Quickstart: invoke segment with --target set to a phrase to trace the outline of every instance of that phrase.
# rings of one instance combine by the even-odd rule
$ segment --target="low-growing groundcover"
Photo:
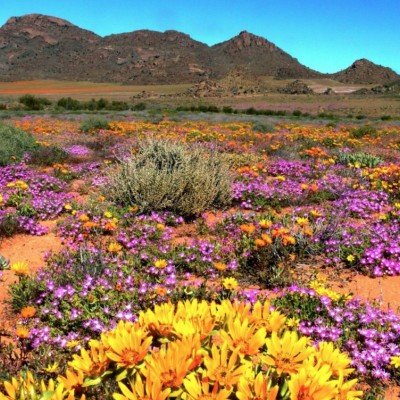
[[[10,236],[16,232],[31,233],[29,234],[40,235],[46,233],[46,229],[39,223],[40,220],[51,219],[59,215],[64,209],[64,205],[70,197],[64,191],[65,187],[65,183],[53,176],[32,169],[22,162],[18,164],[14,164],[1,168],[0,183],[0,238],[3,236]]]
[[[400,275],[399,127],[383,126],[358,137],[351,126],[334,127],[277,125],[271,134],[246,123],[107,121],[107,126],[85,133],[80,130],[80,122],[28,117],[14,123],[33,134],[47,148],[58,147],[61,151],[48,150],[50,163],[22,161],[0,167],[0,211],[6,228],[0,236],[12,236],[21,231],[36,235],[45,234],[39,221],[58,218],[57,234],[66,246],[59,253],[46,255],[43,268],[34,274],[29,263],[0,258],[0,273],[5,270],[17,278],[9,288],[8,306],[15,328],[9,331],[13,344],[0,343],[0,398],[13,399],[51,398],[56,399],[206,399],[337,399],[380,398],[383,386],[398,382],[400,362],[400,316],[330,288],[319,273],[322,268],[332,282],[344,271],[378,277]]]

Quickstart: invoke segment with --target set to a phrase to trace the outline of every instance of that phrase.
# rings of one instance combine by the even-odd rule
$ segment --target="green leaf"
[[[82,387],[86,387],[95,386],[100,384],[102,380],[101,377],[99,377],[95,379],[85,379],[84,383],[83,383]]]

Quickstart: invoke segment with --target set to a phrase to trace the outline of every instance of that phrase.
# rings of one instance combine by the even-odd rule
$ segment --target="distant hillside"
[[[79,28],[64,20],[56,18],[37,15],[28,15],[20,18],[10,18],[0,30],[0,75],[2,80],[55,78],[87,80],[92,78],[92,70],[98,68],[102,60],[97,59],[93,56],[102,39],[93,33]]]
[[[396,80],[400,78],[400,77],[396,72],[389,68],[378,65],[370,61],[365,59],[355,61],[350,67],[332,75],[333,78],[339,81],[344,83],[361,84],[384,84],[389,83]]]
[[[196,83],[209,79],[222,79],[230,76],[233,72],[244,68],[255,81],[262,76],[273,76],[277,78],[316,78],[326,76],[308,68],[266,39],[244,31],[230,40],[211,46],[194,40],[186,34],[171,30],[163,32],[143,30],[103,37],[78,27],[63,19],[37,14],[31,14],[20,17],[12,17],[0,29],[0,81],[43,79],[53,79],[79,81],[110,82],[137,84],[163,84]],[[393,70],[377,66],[366,60],[360,60],[348,69],[335,74],[335,79],[350,83],[383,83],[400,78]]]
[[[247,70],[256,76],[275,76],[281,78],[295,78],[299,77],[306,78],[319,77],[321,74],[306,67],[301,64],[295,59],[272,43],[265,39],[244,31],[230,40],[211,46],[212,62],[212,67],[215,75],[219,77],[226,75],[237,66],[245,66]]]

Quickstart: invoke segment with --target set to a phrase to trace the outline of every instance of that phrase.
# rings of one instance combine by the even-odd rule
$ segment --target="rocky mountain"
[[[129,83],[157,84],[193,82],[199,81],[211,73],[209,49],[207,45],[192,39],[188,35],[175,31],[158,32],[147,30],[142,30],[129,33],[108,36],[103,38],[95,54],[106,61],[95,78],[104,81],[113,81]]]
[[[254,35],[246,31],[243,31],[230,40],[217,44],[211,47],[213,72],[218,77],[224,76],[237,66],[244,66],[256,76],[275,76],[281,78],[308,78],[317,77],[321,74],[306,67],[301,64],[295,59],[272,43],[262,37]]]
[[[33,14],[22,17],[14,17],[9,19],[4,26],[0,28],[0,76],[2,80],[56,78],[86,80],[92,77],[91,70],[97,68],[98,60],[94,59],[93,55],[103,39],[89,31],[81,29],[62,19]]]
[[[265,39],[246,32],[242,32],[230,40],[211,47],[194,40],[187,35],[176,31],[157,32],[148,30],[143,30],[101,37],[61,19],[37,14],[32,14],[19,17],[11,17],[0,30],[0,80],[44,79],[86,80],[104,82],[117,82],[141,84],[182,83],[196,83],[208,78],[221,78],[237,67],[246,67],[254,76],[271,75],[282,77],[301,77],[318,76],[317,72],[309,70],[289,55]]]
[[[186,34],[171,30],[163,32],[144,30],[102,37],[94,33],[78,27],[63,19],[37,14],[31,14],[20,17],[11,17],[0,29],[0,81],[40,79],[54,79],[83,81],[128,83],[133,84],[199,83],[208,79],[217,80],[231,76],[233,71],[244,69],[256,80],[263,76],[274,76],[278,78],[315,78],[323,75],[306,67],[272,43],[263,38],[244,31],[230,40],[211,46],[192,39]],[[372,80],[376,83],[386,83],[392,76],[399,77],[393,71],[362,60],[355,66],[334,75],[346,82],[357,83]]]
[[[344,83],[359,84],[384,84],[389,83],[396,80],[400,78],[400,77],[396,72],[389,68],[378,65],[366,59],[361,59],[356,61],[348,68],[338,72],[339,73],[332,74],[332,78]]]

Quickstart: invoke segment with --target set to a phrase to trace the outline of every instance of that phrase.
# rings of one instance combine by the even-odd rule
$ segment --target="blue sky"
[[[355,59],[366,58],[379,64],[389,66],[400,73],[400,0],[239,0],[205,1],[175,0],[164,1],[158,0],[67,0],[0,0],[0,22],[1,26],[10,16],[17,16],[29,13],[41,13],[60,17],[66,19],[79,26],[103,35],[142,29],[164,30],[173,29],[190,34],[192,38],[210,44],[226,40],[244,30],[265,37],[298,59],[305,65],[323,72],[333,72],[348,67]]]

